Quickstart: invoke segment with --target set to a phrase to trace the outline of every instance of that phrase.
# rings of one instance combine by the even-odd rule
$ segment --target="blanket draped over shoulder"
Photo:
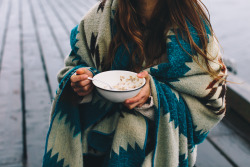
[[[203,69],[195,62],[198,61],[206,68],[205,62],[201,55],[194,52],[191,48],[189,44],[179,37],[179,44],[173,31],[169,30],[166,40],[168,61],[146,69],[149,73],[151,78],[150,80],[151,94],[153,98],[155,110],[154,114],[155,132],[152,137],[155,139],[155,147],[150,153],[145,154],[146,145],[148,137],[148,120],[141,114],[135,111],[132,113],[120,111],[122,104],[117,104],[109,102],[99,95],[95,90],[92,94],[92,99],[87,103],[79,103],[79,97],[74,94],[70,86],[70,78],[78,68],[87,67],[94,75],[102,71],[102,61],[104,57],[108,55],[108,50],[112,35],[112,29],[111,22],[113,22],[115,12],[117,4],[117,0],[107,0],[105,4],[101,2],[97,4],[85,15],[80,24],[73,29],[71,33],[71,43],[72,51],[66,59],[65,66],[58,75],[59,87],[55,98],[53,102],[50,126],[47,137],[43,162],[43,167],[55,167],[59,166],[78,167],[84,167],[84,155],[95,155],[96,152],[101,153],[106,156],[103,166],[132,167],[149,166],[161,167],[194,166],[196,160],[197,146],[204,140],[211,129],[225,116],[226,68],[222,61],[218,44],[213,35],[207,32],[209,41],[207,50],[209,55],[214,60],[209,62],[213,70],[218,71],[221,77],[214,79]],[[200,40],[194,28],[189,24],[189,29],[196,44],[200,46]],[[114,60],[118,63],[124,62],[119,68],[126,68],[126,61],[121,61],[122,57],[117,54]]]

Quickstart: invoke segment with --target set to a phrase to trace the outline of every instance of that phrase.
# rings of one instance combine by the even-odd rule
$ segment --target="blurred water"
[[[236,63],[237,73],[238,76],[248,83],[250,83],[250,35],[250,0],[202,0],[207,7],[210,12],[211,18],[211,22],[215,32],[224,51],[224,58],[232,59]]]

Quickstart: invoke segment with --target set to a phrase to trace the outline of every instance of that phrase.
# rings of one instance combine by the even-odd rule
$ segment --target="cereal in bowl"
[[[143,85],[143,80],[137,77],[138,76],[134,77],[130,75],[129,78],[127,78],[124,76],[120,76],[120,83],[119,81],[116,85],[112,86],[113,89],[125,91],[123,90],[131,90],[139,87]]]

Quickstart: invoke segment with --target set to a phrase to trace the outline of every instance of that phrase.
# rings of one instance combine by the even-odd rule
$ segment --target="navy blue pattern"
[[[135,145],[135,149],[131,147],[128,143],[127,152],[124,148],[120,147],[119,152],[119,154],[116,154],[112,149],[111,153],[111,157],[109,161],[109,167],[137,167],[141,166],[145,157],[144,150],[140,149],[140,148],[136,142]]]
[[[125,46],[122,45],[122,46],[118,48],[116,53],[115,56],[114,61],[111,68],[113,70],[126,70],[130,69],[129,57],[130,57],[128,52],[125,47]]]
[[[65,117],[66,117],[66,119],[64,123],[65,124],[69,123],[70,125],[70,130],[72,131],[74,127],[74,130],[73,137],[77,136],[81,131],[80,124],[79,115],[79,111],[77,106],[73,106],[66,101],[63,101],[59,103],[58,109],[60,109],[58,113],[57,111],[57,114],[60,114],[59,120],[60,120]]]
[[[177,31],[178,38],[176,35],[168,35],[168,37],[167,38],[171,41],[167,43],[167,50],[166,50],[168,57],[169,62],[167,63],[163,63],[158,65],[158,69],[152,68],[150,70],[152,75],[156,77],[159,81],[166,83],[179,81],[178,78],[184,77],[187,72],[191,70],[186,64],[186,63],[190,62],[194,62],[191,56],[197,56],[197,55],[196,51],[192,49],[190,44],[184,39],[182,38],[181,33]],[[187,21],[189,29],[189,30],[192,37],[197,46],[201,48],[202,47],[201,42],[197,33],[197,32],[193,26],[188,22]],[[210,34],[210,31],[207,25],[205,27],[208,34]]]
[[[88,142],[89,146],[101,152],[109,153],[110,149],[112,145],[114,134],[114,132],[113,132],[110,134],[105,134],[98,131],[90,131],[88,137]]]
[[[131,69],[130,62],[130,55],[125,46],[124,45],[120,45],[122,46],[118,47],[116,52],[114,60],[112,65],[111,70],[127,70]],[[114,37],[117,31],[117,28],[114,19],[111,18],[110,21],[111,27],[111,31],[112,37]],[[128,43],[128,47],[130,51],[130,54],[132,51],[132,47],[133,49],[132,43]],[[115,12],[116,11],[112,11],[114,15]]]
[[[52,150],[49,150],[44,156],[43,163],[43,167],[62,167],[64,163],[64,159],[61,160],[57,162],[58,158],[58,154],[60,153],[55,154],[52,158],[51,156]]]
[[[78,28],[78,24],[76,27],[71,30],[70,41],[71,48],[72,50],[69,56],[72,56],[70,57],[74,56],[73,61],[72,59],[72,63],[74,61],[79,61],[81,60],[81,56],[77,54],[79,49],[76,45],[79,40],[77,38],[77,34],[79,33]]]
[[[188,158],[184,158],[187,156],[184,154],[182,155],[180,155],[179,158],[179,166],[177,167],[188,167]]]
[[[104,117],[109,111],[113,110],[113,103],[103,98],[96,92],[93,93],[97,95],[93,98],[97,98],[95,100],[90,102],[90,103],[83,104],[79,106],[79,110],[85,112],[80,112],[80,117],[82,129],[85,130],[92,125],[96,123]]]
[[[80,48],[76,47],[76,43],[80,40],[77,39],[77,34],[79,33],[78,28],[78,24],[76,27],[71,30],[70,41],[71,48],[75,54],[76,53],[77,53],[79,49]]]

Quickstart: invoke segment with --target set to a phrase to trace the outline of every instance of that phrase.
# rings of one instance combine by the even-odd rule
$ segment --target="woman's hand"
[[[84,68],[81,68],[76,71],[76,75],[72,75],[70,79],[71,81],[71,86],[76,93],[80,96],[85,96],[91,93],[94,87],[93,83],[87,78],[89,77],[93,77],[93,74],[88,69]]]
[[[150,95],[151,90],[150,89],[150,82],[149,84],[150,79],[147,71],[144,71],[136,75],[140,78],[144,78],[146,79],[146,83],[144,87],[141,90],[135,97],[125,100],[124,104],[128,109],[132,109],[136,107],[137,106],[141,107],[148,99]]]

